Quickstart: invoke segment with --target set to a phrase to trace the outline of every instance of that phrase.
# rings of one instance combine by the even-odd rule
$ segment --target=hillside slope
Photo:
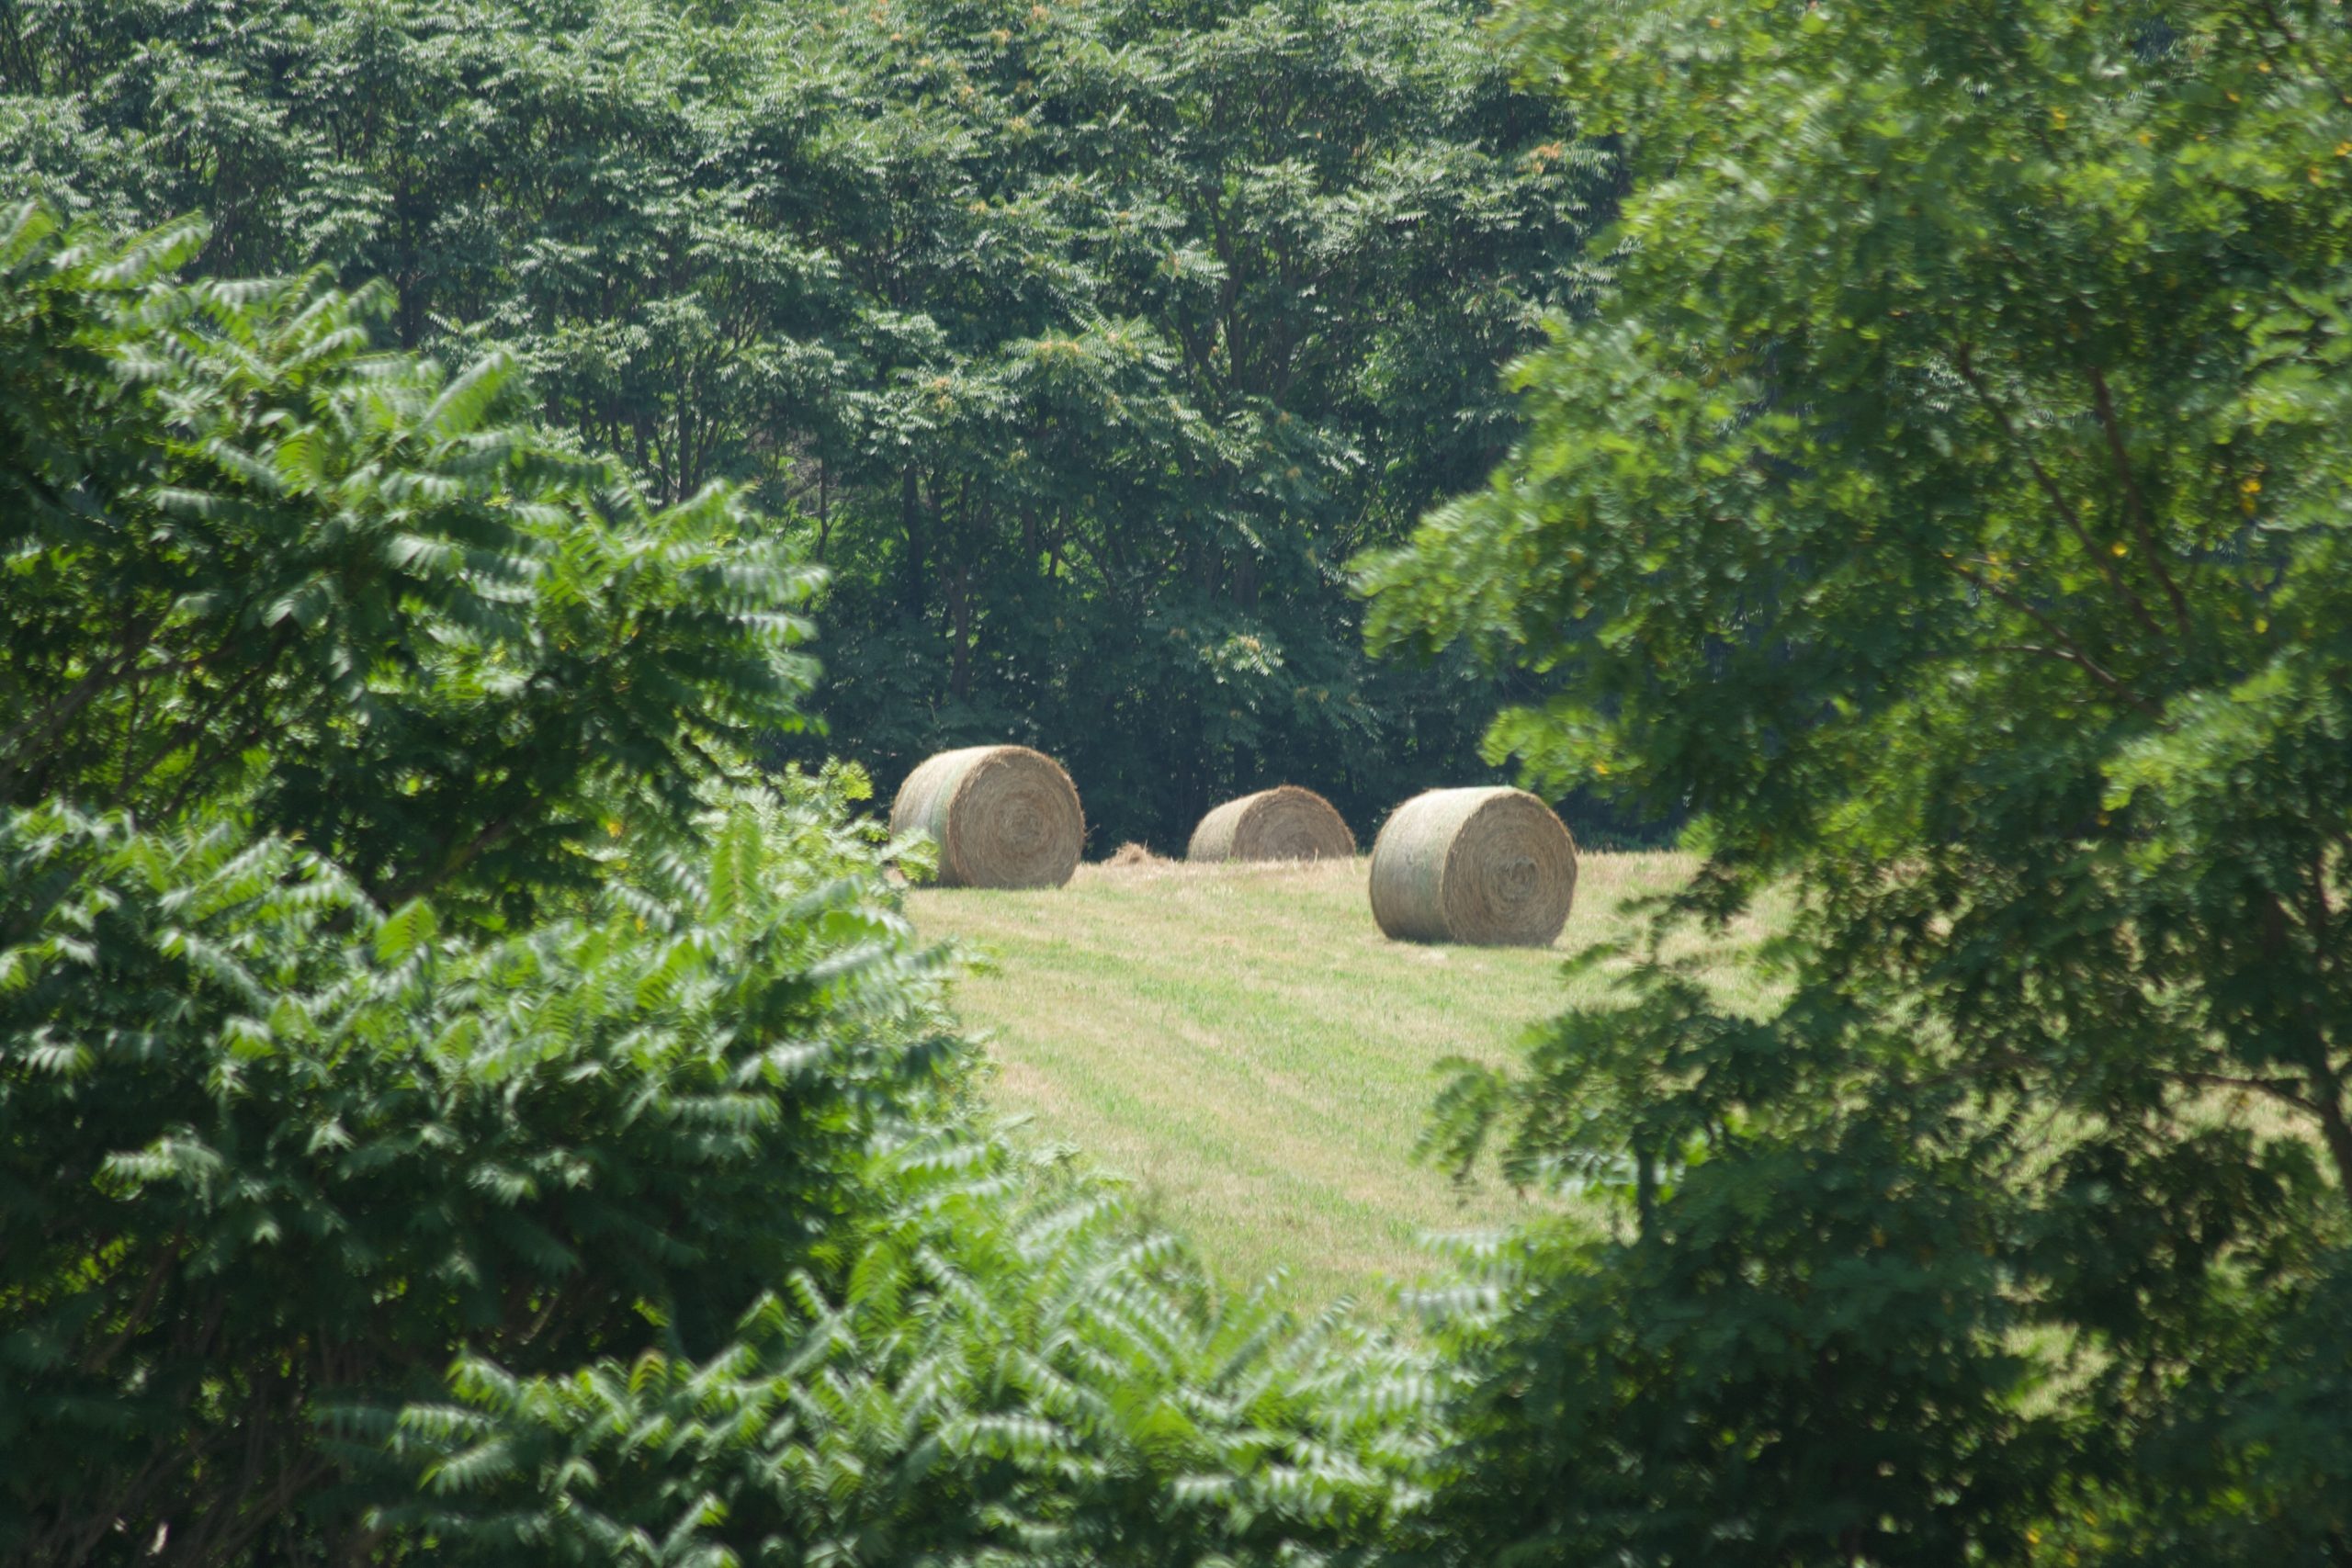
[[[958,986],[962,1014],[989,1036],[993,1100],[1097,1167],[1125,1176],[1231,1280],[1248,1281],[1282,1268],[1306,1305],[1346,1293],[1374,1297],[1427,1269],[1426,1234],[1487,1226],[1528,1212],[1527,1202],[1487,1180],[1466,1193],[1410,1156],[1448,1055],[1507,1059],[1526,1027],[1560,1010],[1573,994],[1561,978],[1562,960],[1587,945],[1629,933],[1628,902],[1675,886],[1691,867],[1688,856],[1596,853],[1583,858],[1576,914],[1551,952],[1415,946],[1384,940],[1368,914],[1364,860],[1305,866],[1084,865],[1067,889],[1023,893],[928,889],[911,895],[912,917],[924,935],[957,940],[990,964]],[[1710,972],[1734,996],[1758,985],[1746,962],[1760,927],[1732,931],[1710,957]]]

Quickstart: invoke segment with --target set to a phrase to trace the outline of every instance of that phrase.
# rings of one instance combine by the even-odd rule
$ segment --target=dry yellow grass
[[[1367,908],[1364,860],[1291,864],[1082,866],[1069,887],[1046,893],[924,889],[911,895],[912,918],[926,935],[957,940],[993,966],[959,983],[958,1006],[968,1022],[989,1033],[993,1102],[1049,1138],[1072,1144],[1090,1165],[1132,1179],[1163,1222],[1188,1235],[1226,1278],[1245,1282],[1282,1268],[1305,1304],[1348,1293],[1374,1299],[1428,1269],[1427,1234],[1486,1226],[1527,1213],[1525,1201],[1488,1182],[1465,1194],[1410,1156],[1439,1081],[1433,1067],[1449,1055],[1509,1059],[1525,1028],[1598,989],[1597,980],[1563,984],[1561,961],[1587,944],[1628,934],[1630,901],[1679,885],[1691,863],[1675,854],[1589,854],[1583,859],[1575,913],[1551,951],[1407,945],[1382,938]],[[1753,924],[1713,945],[1709,973],[1735,1002],[1758,985],[1746,961],[1761,928]]]

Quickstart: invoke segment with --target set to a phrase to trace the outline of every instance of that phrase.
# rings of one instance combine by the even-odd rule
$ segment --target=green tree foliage
[[[2332,5],[1629,4],[1513,12],[1527,62],[1626,144],[1630,182],[1605,306],[1521,366],[1532,428],[1489,489],[1432,516],[1408,550],[1369,562],[1380,641],[1465,643],[1563,674],[1560,698],[1505,716],[1490,739],[1544,777],[1688,801],[1709,856],[1676,916],[1728,919],[1768,880],[1803,888],[1784,1006],[1762,1021],[1719,1017],[1668,967],[1644,967],[1622,1010],[1564,1020],[1518,1076],[1469,1075],[1451,1093],[1437,1141],[1459,1157],[1497,1128],[1521,1179],[1597,1181],[1622,1194],[1632,1230],[1600,1250],[1537,1245],[1463,1342],[1486,1374],[1448,1515],[1480,1549],[1544,1560],[1806,1563],[2065,1561],[2337,1563],[2351,1554],[2346,1192],[2351,1190],[2352,636],[2345,439],[2352,39]]]
[[[741,1308],[803,1261],[843,1204],[875,1114],[922,1077],[927,1055],[893,1048],[859,1000],[907,963],[904,936],[844,892],[805,908],[808,874],[741,813],[718,838],[707,866],[675,866],[669,886],[616,888],[589,913],[494,942],[437,941],[428,904],[381,914],[329,865],[278,840],[250,841],[231,826],[163,833],[47,810],[10,818],[0,916],[7,1184],[6,1483],[25,1519],[10,1546],[29,1561],[92,1561],[126,1532],[141,1549],[162,1529],[180,1561],[220,1562],[303,1546],[295,1514],[337,1479],[334,1409],[432,1394],[459,1346],[547,1371],[662,1344],[707,1352]]]
[[[892,9],[854,40],[877,83],[869,122],[894,125],[928,95],[956,107],[964,159],[949,172],[895,160],[878,170],[894,202],[938,179],[950,212],[913,229],[955,238],[919,256],[939,281],[914,290],[944,342],[907,369],[867,446],[880,471],[869,503],[846,507],[838,550],[855,645],[839,669],[841,731],[896,764],[936,742],[1015,730],[1069,756],[1107,835],[1179,839],[1221,793],[1276,773],[1324,786],[1361,818],[1469,757],[1462,717],[1485,694],[1465,680],[1366,674],[1356,655],[1356,613],[1334,593],[1341,564],[1491,465],[1506,425],[1487,369],[1512,352],[1538,306],[1561,300],[1594,157],[1566,151],[1564,117],[1513,96],[1464,7],[1383,3],[1335,6],[1007,7],[987,33],[960,7]]]
[[[735,1561],[1097,1564],[1252,1562],[1311,1564],[1372,1561],[1427,1453],[1427,1434],[1396,1419],[1425,1406],[1430,1380],[1421,1359],[1327,1323],[1301,1336],[1259,1296],[1206,1314],[1164,1279],[1190,1269],[1171,1242],[1137,1236],[1126,1209],[1106,1191],[1039,1179],[999,1146],[933,1136],[892,1149],[885,1174],[893,1201],[860,1236],[857,1263],[837,1294],[802,1275],[748,1312],[728,1349],[699,1363],[653,1354],[571,1378],[524,1377],[481,1358],[457,1370],[450,1400],[403,1412],[391,1452],[425,1479],[417,1501],[386,1516],[460,1543],[455,1561],[655,1563]]]
[[[723,487],[657,509],[609,466],[575,457],[499,412],[514,399],[501,359],[457,376],[365,344],[370,305],[317,283],[175,282],[201,230],[184,226],[117,247],[14,213],[0,282],[0,685],[13,700],[0,851],[0,1562],[806,1562],[920,1551],[934,1562],[1149,1560],[1163,1539],[1238,1561],[1315,1561],[1379,1540],[1417,1461],[1423,1375],[1412,1359],[1216,1303],[1198,1270],[1108,1193],[1037,1181],[956,1120],[966,1056],[941,1009],[942,956],[917,944],[881,877],[877,830],[848,817],[868,788],[854,769],[753,779],[737,742],[794,719],[810,578]]]
[[[1552,99],[1518,93],[1462,0],[1188,5],[932,1],[831,6],[794,0],[689,9],[639,0],[303,1],[221,9],[37,0],[0,19],[0,144],[21,151],[10,183],[132,227],[191,210],[212,217],[204,268],[386,280],[395,339],[461,363],[492,340],[514,345],[552,423],[621,458],[656,503],[675,503],[721,478],[806,513],[813,553],[835,570],[825,713],[836,745],[888,781],[941,744],[1030,739],[1066,758],[1087,790],[1101,837],[1180,841],[1216,797],[1281,776],[1323,787],[1362,819],[1432,778],[1479,774],[1474,730],[1501,688],[1462,659],[1430,671],[1366,668],[1341,563],[1491,469],[1512,427],[1495,369],[1531,344],[1537,313],[1576,295],[1575,252],[1603,164]]]
[[[514,401],[513,361],[493,353],[459,374],[368,350],[367,317],[386,303],[380,289],[345,297],[319,282],[164,284],[163,276],[201,245],[202,228],[182,224],[100,264],[62,245],[48,218],[24,209],[1,238],[0,503],[7,507],[10,613],[0,628],[0,805],[59,796],[158,823],[251,784],[256,825],[318,846],[386,904],[441,890],[513,903],[592,874],[583,849],[623,816],[677,826],[697,807],[688,764],[709,750],[796,724],[813,666],[791,649],[810,629],[791,612],[816,583],[719,489],[655,513],[599,464],[575,457],[497,416]]]

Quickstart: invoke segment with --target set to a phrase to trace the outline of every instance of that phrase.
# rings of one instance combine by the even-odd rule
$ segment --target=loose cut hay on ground
[[[1483,945],[1547,946],[1560,934],[1573,902],[1577,863],[1573,838],[1543,800],[1521,790],[1495,787],[1433,790],[1410,799],[1395,811],[1375,841],[1369,871],[1370,902],[1380,929],[1394,940]]]
[[[922,829],[939,845],[938,884],[946,886],[1008,888],[1059,887],[1068,882],[1080,858],[1085,831],[1081,802],[1067,773],[1054,759],[1022,746],[975,747],[935,754],[918,766],[902,784],[894,802],[890,821],[893,835]]]
[[[1232,800],[1215,808],[1201,820],[1190,840],[1186,857],[1190,861],[1261,861],[1347,859],[1355,854],[1355,840],[1346,822],[1324,797],[1301,786],[1283,785]]]

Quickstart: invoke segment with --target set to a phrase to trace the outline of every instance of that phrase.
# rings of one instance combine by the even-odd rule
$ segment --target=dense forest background
[[[1172,851],[1218,798],[1284,780],[1327,792],[1363,830],[1415,789],[1498,777],[1476,744],[1496,707],[1539,694],[1542,681],[1464,658],[1369,662],[1346,564],[1495,468],[1516,427],[1498,371],[1586,289],[1580,245],[1613,196],[1607,164],[1555,96],[1521,92],[1467,0],[1231,3],[659,4],[645,0],[291,0],[231,6],[48,0],[0,13],[0,137],[6,189],[128,231],[195,211],[213,224],[200,271],[389,281],[396,345],[458,364],[495,341],[520,356],[550,427],[626,463],[658,504],[726,479],[798,529],[833,582],[820,607],[824,735],[786,754],[855,758],[887,792],[920,757],[945,745],[1018,739],[1062,756],[1086,793],[1095,853],[1132,838]],[[1584,800],[1570,819],[1589,838],[1640,820]]]

